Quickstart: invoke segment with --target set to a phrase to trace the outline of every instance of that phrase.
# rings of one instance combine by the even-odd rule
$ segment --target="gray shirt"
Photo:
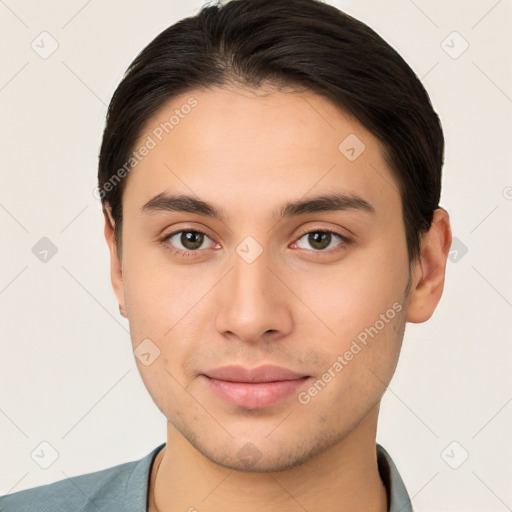
[[[147,512],[148,495],[148,486],[152,462],[165,443],[164,442],[140,460],[125,463],[102,470],[61,480],[53,483],[13,493],[0,497],[0,512],[6,512],[143,512]],[[390,504],[389,512],[412,512],[409,496],[399,473],[388,452],[377,443],[378,470],[387,490]]]

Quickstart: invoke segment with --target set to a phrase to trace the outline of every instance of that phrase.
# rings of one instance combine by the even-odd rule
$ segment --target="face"
[[[309,92],[217,88],[186,93],[170,101],[147,122],[135,150],[145,145],[150,148],[129,174],[123,197],[122,254],[121,273],[116,274],[114,254],[113,281],[120,302],[126,305],[134,349],[150,354],[137,363],[144,382],[155,403],[186,440],[212,461],[239,470],[275,471],[293,467],[345,439],[375,407],[394,373],[401,345],[408,306],[405,292],[410,277],[401,202],[397,185],[375,136],[324,98]]]

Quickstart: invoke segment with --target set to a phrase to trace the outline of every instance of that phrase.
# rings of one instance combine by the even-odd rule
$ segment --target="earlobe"
[[[121,259],[119,254],[115,237],[115,222],[112,216],[110,207],[107,202],[103,205],[104,221],[105,219],[104,232],[105,237],[110,253],[110,270],[112,286],[117,299],[119,303],[120,312],[122,315],[125,310],[124,301],[124,288],[123,284]]]
[[[430,229],[422,237],[420,254],[418,260],[414,265],[412,273],[412,284],[407,313],[407,321],[415,323],[425,322],[432,316],[440,300],[444,286],[446,265],[452,238],[449,216],[445,209],[439,208],[435,210]]]

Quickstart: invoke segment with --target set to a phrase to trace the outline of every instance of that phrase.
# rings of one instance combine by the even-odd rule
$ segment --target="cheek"
[[[158,338],[165,336],[186,312],[187,307],[195,296],[193,279],[182,275],[160,261],[155,261],[154,254],[159,251],[144,250],[127,241],[126,256],[123,266],[123,277],[125,298],[130,320],[138,335],[148,336],[152,335]]]
[[[399,304],[395,303],[395,307],[384,311],[385,320],[380,319],[371,323],[360,320],[348,319],[346,323],[338,323],[337,335],[325,350],[322,358],[326,363],[320,374],[316,375],[316,380],[301,398],[303,403],[309,401],[318,417],[323,417],[327,403],[331,408],[331,423],[341,425],[347,422],[349,418],[359,418],[366,414],[380,399],[392,377],[398,361],[405,322],[405,316]],[[371,314],[365,316],[371,319]]]
[[[162,369],[158,374],[152,375],[153,369],[139,364],[139,368],[143,377],[147,374],[149,380],[165,381],[170,378],[169,371],[181,382],[185,378],[183,365],[193,356],[199,342],[205,338],[204,331],[210,328],[206,321],[212,317],[205,310],[208,306],[208,293],[218,280],[218,273],[205,268],[199,273],[199,267],[172,267],[165,261],[151,259],[150,250],[145,254],[140,250],[133,248],[123,265],[124,291],[129,317],[132,344],[135,349],[143,340],[150,339],[158,348],[160,354],[155,364]]]
[[[384,391],[395,370],[401,346],[405,322],[404,293],[408,278],[407,254],[404,247],[400,250],[386,250],[382,247],[374,251],[361,252],[357,258],[347,258],[343,263],[330,271],[329,275],[314,275],[301,282],[307,285],[301,291],[312,311],[318,312],[321,320],[330,330],[323,329],[322,342],[317,348],[324,365],[318,387],[322,389],[322,382],[329,381],[329,391],[320,393],[327,399],[329,394],[333,403],[348,404],[361,411],[373,404]]]
[[[377,323],[377,328],[382,331],[382,322],[384,322],[387,330],[399,312],[405,308],[403,301],[408,278],[407,258],[399,254],[376,251],[377,256],[369,252],[349,258],[328,270],[324,269],[316,273],[312,273],[295,281],[302,284],[297,293],[328,329],[324,329],[328,344],[341,350],[360,334]]]

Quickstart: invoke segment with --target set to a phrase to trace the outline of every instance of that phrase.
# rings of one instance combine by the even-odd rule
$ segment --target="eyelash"
[[[329,229],[311,229],[302,233],[301,233],[293,244],[296,244],[300,239],[309,234],[314,233],[329,233],[340,238],[341,242],[334,248],[326,250],[316,250],[312,249],[307,251],[319,256],[323,254],[332,254],[351,244],[352,240],[344,235],[343,235],[337,231]],[[164,236],[160,241],[165,248],[175,254],[180,256],[191,257],[204,250],[205,249],[189,250],[178,249],[169,243],[170,238],[178,234],[190,232],[200,234],[212,239],[205,232],[195,228],[193,229],[184,229],[178,230]]]

